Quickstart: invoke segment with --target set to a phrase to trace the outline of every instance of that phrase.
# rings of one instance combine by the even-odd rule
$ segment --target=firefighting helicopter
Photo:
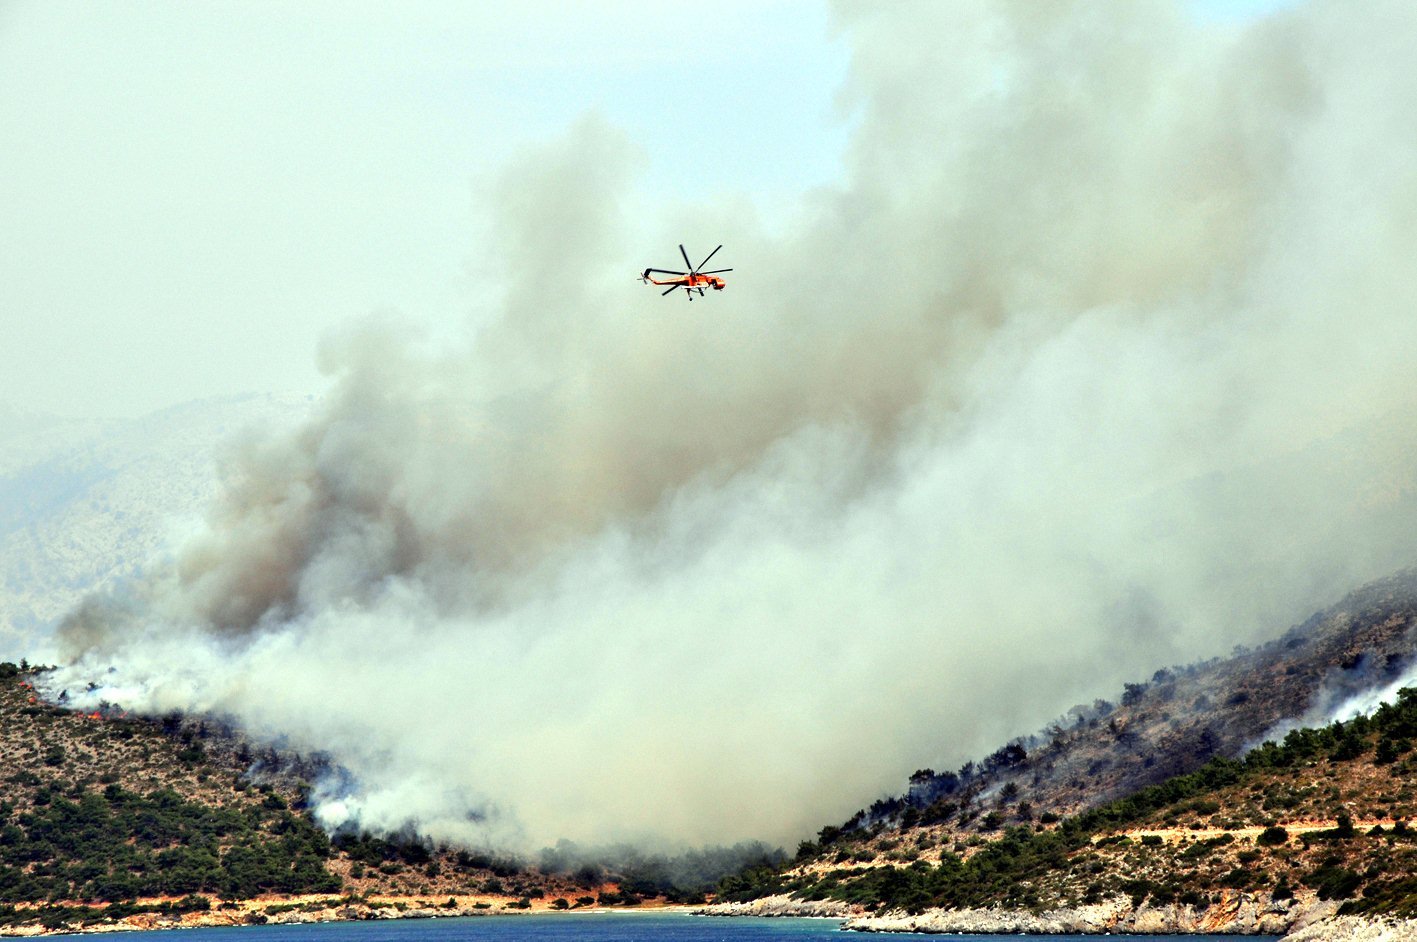
[[[646,268],[640,277],[642,283],[669,286],[661,295],[665,296],[683,287],[691,301],[696,290],[700,296],[704,296],[704,287],[719,291],[723,290],[726,285],[723,279],[715,276],[733,269],[723,269],[706,272],[699,271],[723,246],[717,246],[697,267],[691,263],[684,247],[681,243],[679,248],[689,271],[673,271],[651,268]],[[675,276],[664,280],[652,279],[651,272]]]

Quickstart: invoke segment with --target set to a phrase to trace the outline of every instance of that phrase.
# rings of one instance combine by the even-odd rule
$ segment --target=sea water
[[[387,920],[269,926],[199,928],[164,931],[161,942],[845,942],[976,942],[1030,939],[1036,942],[1040,936],[841,933],[839,920],[796,918],[703,917],[677,913],[570,913]],[[1196,935],[1140,936],[1122,936],[1129,942],[1180,942],[1221,937]],[[1095,942],[1096,936],[1052,935],[1053,942]],[[91,937],[57,936],[64,939],[92,941]],[[1273,936],[1247,938],[1273,941]]]

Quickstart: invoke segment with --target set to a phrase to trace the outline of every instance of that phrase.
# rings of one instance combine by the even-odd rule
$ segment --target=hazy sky
[[[558,134],[588,111],[625,130],[644,156],[637,189],[646,215],[703,202],[746,197],[770,219],[808,188],[837,179],[852,116],[835,98],[849,61],[824,4],[810,0],[720,0],[647,6],[620,0],[575,4],[535,0],[491,9],[451,1],[390,4],[223,2],[76,3],[59,0],[6,0],[0,14],[0,404],[63,416],[132,415],[201,396],[244,391],[321,389],[314,350],[323,332],[354,317],[390,310],[447,329],[477,315],[497,251],[481,230],[480,196],[519,149]],[[1277,5],[1275,0],[1193,0],[1203,15],[1245,15]],[[546,244],[547,293],[554,292],[559,246]],[[646,265],[673,258],[672,244],[646,247]]]
[[[847,128],[832,100],[846,67],[846,51],[830,38],[824,6],[809,0],[716,0],[710,4],[645,4],[525,2],[513,9],[460,3],[368,4],[356,16],[347,3],[21,3],[0,3],[0,292],[7,338],[0,348],[0,402],[60,414],[135,413],[211,393],[316,385],[314,348],[319,334],[333,324],[383,308],[437,324],[461,320],[476,309],[478,269],[495,250],[477,237],[477,194],[518,148],[560,133],[580,115],[593,111],[629,133],[643,151],[644,190],[669,204],[735,192],[775,201],[835,176]],[[547,244],[548,291],[553,291],[558,246]]]

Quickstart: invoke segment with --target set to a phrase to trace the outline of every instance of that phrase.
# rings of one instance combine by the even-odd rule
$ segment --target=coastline
[[[769,917],[829,916],[843,919],[843,931],[884,933],[1074,935],[1128,935],[1213,934],[1278,936],[1288,942],[1417,942],[1417,921],[1336,915],[1339,903],[1314,898],[1276,902],[1260,900],[1249,894],[1229,893],[1218,904],[1202,909],[1182,905],[1136,906],[1126,897],[1092,905],[1038,912],[998,909],[928,909],[916,914],[897,911],[874,913],[836,901],[806,901],[781,894],[743,903],[710,904],[693,910],[702,915],[726,917],[750,916]]]
[[[373,895],[363,898],[334,898],[328,895],[272,896],[212,904],[210,909],[185,912],[141,912],[110,921],[87,923],[75,921],[56,926],[45,926],[38,922],[0,927],[0,937],[30,937],[195,928],[305,924],[380,920],[537,915],[690,913],[698,907],[649,901],[636,907],[608,907],[592,906],[558,909],[545,900],[535,900],[526,908],[515,905],[516,900],[504,897],[450,896],[441,903],[424,897]],[[139,899],[138,906],[160,906],[174,901],[166,899]],[[93,906],[95,916],[103,910],[102,906]]]
[[[0,937],[28,937],[197,928],[487,916],[641,914],[674,913],[722,918],[767,917],[839,919],[842,931],[855,932],[987,935],[1126,935],[1219,934],[1243,936],[1279,936],[1283,942],[1417,942],[1417,921],[1336,915],[1338,903],[1313,901],[1263,905],[1245,894],[1235,894],[1220,904],[1198,911],[1189,906],[1134,906],[1126,897],[1093,905],[1034,913],[1024,910],[982,909],[868,912],[864,908],[832,900],[810,901],[779,895],[741,903],[690,905],[649,902],[636,907],[585,907],[557,909],[542,899],[523,909],[507,898],[476,896],[450,897],[441,904],[423,897],[381,896],[336,899],[317,896],[271,896],[218,904],[210,909],[183,913],[144,912],[111,921],[43,926],[38,923],[0,927]],[[172,900],[140,900],[138,905],[161,905]]]

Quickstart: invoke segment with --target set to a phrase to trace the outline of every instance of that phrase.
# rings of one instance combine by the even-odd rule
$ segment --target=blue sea
[[[560,914],[390,920],[300,925],[202,928],[164,931],[161,942],[844,942],[909,942],[983,942],[987,940],[1035,940],[1039,936],[985,935],[842,934],[837,920],[789,918],[701,917],[678,913],[566,913]],[[1174,942],[1222,938],[1220,936],[1126,936],[1127,942]],[[1055,942],[1094,942],[1097,936],[1051,936]],[[92,936],[48,936],[92,942]],[[1276,937],[1247,937],[1253,940],[1272,940]]]

